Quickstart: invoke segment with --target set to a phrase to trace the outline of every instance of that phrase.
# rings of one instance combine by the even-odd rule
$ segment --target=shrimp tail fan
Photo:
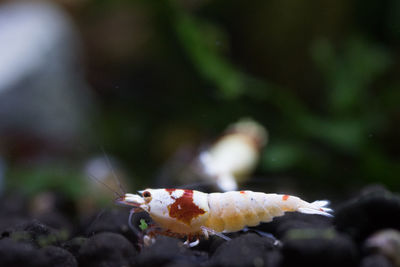
[[[298,211],[302,213],[309,214],[316,214],[325,216],[329,217],[333,217],[334,216],[330,213],[334,211],[332,209],[327,207],[328,206],[330,202],[327,200],[318,200],[311,203],[305,207],[302,207],[298,208]]]

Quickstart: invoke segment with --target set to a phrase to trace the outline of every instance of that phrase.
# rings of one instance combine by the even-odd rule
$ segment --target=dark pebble
[[[321,229],[332,227],[333,219],[334,218],[325,216],[310,214],[305,214],[297,212],[292,213],[287,213],[286,218],[282,217],[282,219],[278,225],[277,230],[277,235],[283,237],[288,230],[292,229],[311,228],[309,227]]]
[[[87,236],[91,236],[98,233],[105,232],[111,232],[120,234],[126,237],[130,241],[134,244],[137,244],[138,239],[135,233],[129,228],[128,221],[129,213],[129,209],[113,209],[107,210],[101,212],[89,220],[90,222],[86,224],[88,225],[84,232]]]
[[[260,236],[253,233],[247,233],[233,239],[220,245],[212,256],[210,263],[211,266],[250,266],[254,267],[269,266],[278,266],[280,255],[274,244],[274,240],[270,238]]]
[[[32,244],[23,242],[18,242],[9,238],[4,238],[0,240],[0,266],[6,266],[10,267],[17,266],[45,266],[45,261],[38,249],[35,248]]]
[[[381,230],[368,237],[363,246],[364,252],[367,254],[380,254],[384,256],[397,266],[400,266],[400,231],[392,229],[384,229],[386,230]]]
[[[76,260],[74,256],[71,253],[64,249],[58,247],[52,246],[48,246],[44,248],[42,248],[40,252],[42,253],[45,260],[47,266],[62,267],[74,267],[78,265]]]
[[[63,231],[58,231],[44,224],[37,220],[32,220],[6,229],[2,231],[1,236],[4,237],[9,237],[16,241],[23,242],[27,242],[37,247],[44,247],[50,245],[59,245],[63,241],[65,241],[68,237],[68,233]]]
[[[76,257],[80,256],[79,255],[79,252],[81,248],[89,239],[84,237],[76,237],[69,240],[67,241],[62,244],[62,248],[66,249]]]
[[[208,239],[200,238],[200,244],[196,246],[191,249],[208,252],[210,257],[211,257],[218,247],[227,241],[221,237],[220,237],[216,235],[210,235]],[[228,233],[224,233],[224,236],[229,237],[227,238],[233,239],[242,235],[244,235],[243,234],[242,230],[238,232]],[[249,233],[253,231],[254,230],[248,230]]]
[[[129,266],[134,264],[134,260],[137,252],[132,244],[123,236],[119,234],[114,233],[110,233],[104,232],[105,233],[100,233],[93,236],[83,244],[79,251],[78,261],[80,266]]]
[[[77,262],[75,258],[72,254],[65,250],[61,248],[53,246],[50,246],[40,249],[28,243],[24,242],[18,242],[9,238],[4,238],[0,240],[0,266],[33,266],[48,267],[52,266],[61,267],[73,267],[77,266]]]
[[[400,230],[400,216],[393,216],[400,213],[400,196],[390,192],[381,187],[368,187],[358,196],[348,201],[338,208],[335,214],[334,223],[338,231],[344,232],[350,235],[357,243],[361,243],[370,235],[380,229],[391,228]]]
[[[332,229],[292,229],[286,233],[285,237],[282,241],[283,243],[282,254],[283,256],[282,267],[297,266],[321,266],[328,267],[333,266],[350,267],[357,266],[358,260],[358,254],[357,249],[353,241],[343,234],[339,234]]]
[[[362,259],[360,266],[361,267],[395,267],[385,256],[378,254],[372,254],[374,255],[370,255]]]
[[[297,212],[288,212],[283,216],[274,218],[272,222],[264,223],[256,228],[265,232],[273,234],[276,238],[280,239],[284,237],[287,231],[291,229],[316,228],[321,229],[332,227],[332,223],[333,221],[331,217],[325,217],[327,216],[305,214]]]
[[[208,259],[207,253],[186,248],[183,244],[183,242],[178,239],[164,236],[158,236],[155,243],[149,247],[145,247],[142,251],[137,258],[137,266],[151,266],[184,265],[189,266],[196,265],[200,264],[204,262]]]

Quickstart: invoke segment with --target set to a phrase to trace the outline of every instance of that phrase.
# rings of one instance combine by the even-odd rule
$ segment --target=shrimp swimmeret
[[[133,194],[128,193],[116,200],[116,203],[128,206],[132,206],[131,215],[136,212],[146,211],[157,225],[162,229],[159,234],[181,237],[187,237],[187,244],[193,246],[198,244],[198,237],[203,236],[207,238],[209,234],[216,234],[233,232],[241,230],[247,226],[256,226],[262,222],[270,222],[275,217],[284,215],[285,212],[299,212],[309,214],[317,214],[325,216],[331,216],[332,209],[326,207],[330,202],[325,200],[309,203],[295,196],[275,194],[270,194],[248,191],[233,191],[222,193],[205,193],[193,190],[175,189],[148,189],[140,191],[141,195]],[[192,237],[197,237],[196,242],[189,243]]]

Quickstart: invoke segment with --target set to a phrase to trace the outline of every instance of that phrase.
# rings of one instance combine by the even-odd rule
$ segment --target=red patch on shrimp
[[[284,201],[288,200],[289,196],[290,195],[283,195],[282,198],[283,202]]]
[[[167,191],[170,195],[175,191],[177,190],[175,189],[165,189],[165,191]]]
[[[172,218],[176,218],[177,220],[181,221],[186,224],[190,225],[190,224],[192,220],[200,215],[205,213],[205,211],[204,210],[199,208],[193,201],[193,191],[191,190],[184,190],[184,192],[182,196],[176,199],[174,203],[168,206],[169,214]]]
[[[245,191],[240,191],[241,194],[245,194]]]

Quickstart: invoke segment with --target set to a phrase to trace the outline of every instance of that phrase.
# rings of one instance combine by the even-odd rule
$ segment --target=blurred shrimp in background
[[[164,179],[159,181],[159,186],[166,186],[176,184],[186,187],[198,186],[224,192],[238,190],[239,184],[244,182],[250,178],[258,163],[262,149],[266,144],[268,140],[268,135],[266,130],[262,125],[250,118],[243,118],[236,122],[229,125],[223,133],[216,141],[209,145],[198,149],[198,155],[193,156],[194,151],[188,148],[184,154],[185,146],[182,146],[164,166],[165,173],[160,176]]]
[[[218,140],[208,149],[200,154],[199,159],[202,165],[205,175],[215,179],[218,189],[222,191],[233,191],[238,190],[238,183],[247,180],[254,170],[259,160],[261,150],[267,142],[267,132],[263,126],[251,119],[243,119],[236,123],[230,125],[222,137]]]

